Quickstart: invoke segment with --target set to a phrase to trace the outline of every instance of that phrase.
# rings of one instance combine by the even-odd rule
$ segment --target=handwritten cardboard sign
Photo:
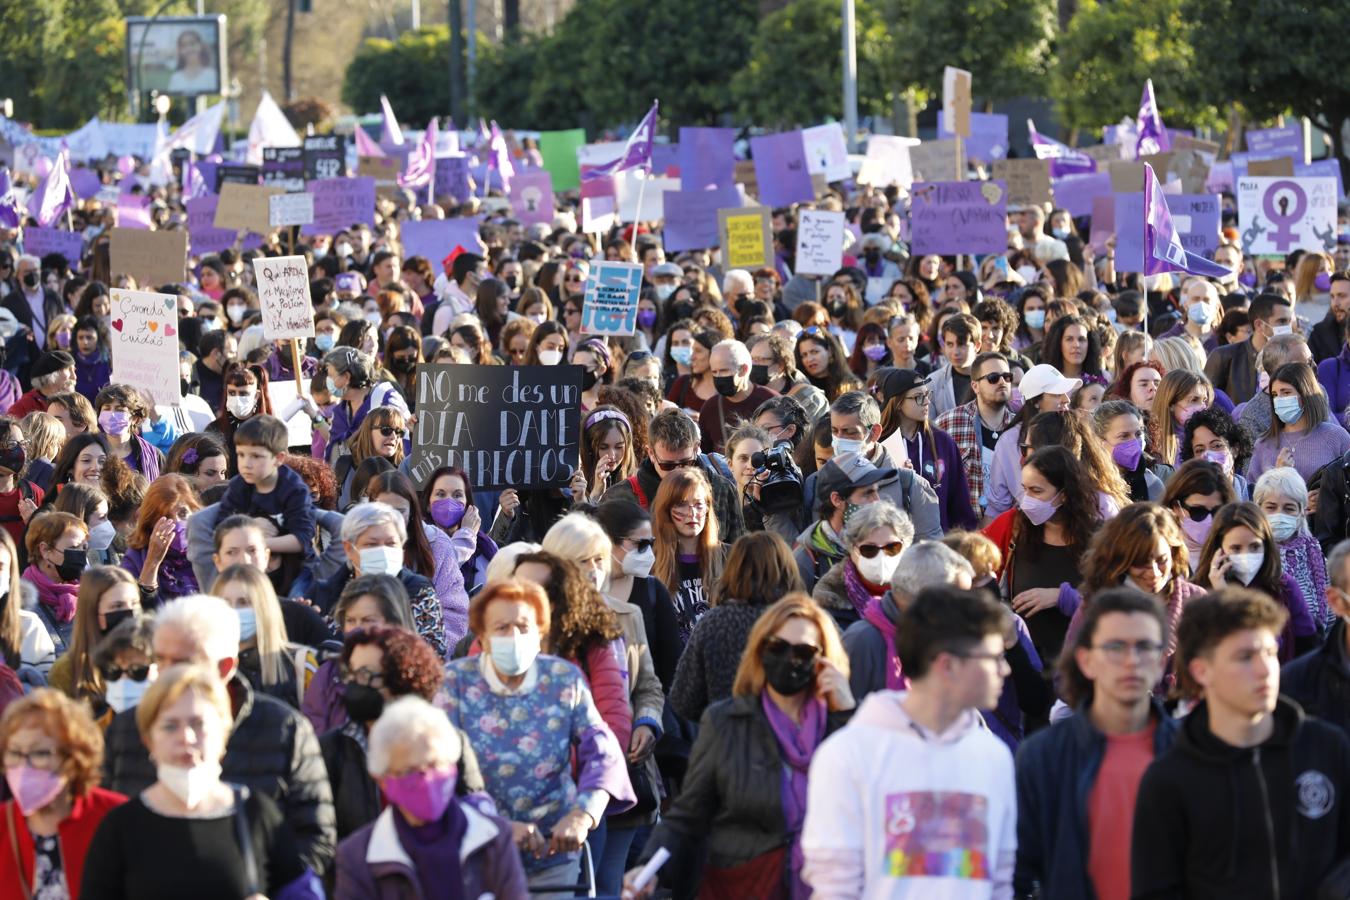
[[[110,237],[111,264],[114,275],[125,274],[134,277],[139,285],[155,285],[182,283],[185,279],[188,234],[184,231],[140,231],[131,229],[113,228]]]
[[[269,224],[272,228],[311,224],[314,219],[314,197],[311,193],[301,193],[277,194],[269,198]]]
[[[1269,159],[1252,159],[1248,160],[1247,174],[1256,177],[1294,177],[1294,158],[1287,156]]]
[[[149,391],[157,404],[179,405],[182,401],[177,326],[177,296],[158,293],[111,288],[111,316],[110,324],[112,380]]]
[[[234,245],[237,237],[237,232],[229,229],[219,229],[214,226],[215,213],[219,200],[219,195],[206,195],[187,200],[185,204],[187,215],[187,223],[192,255],[199,257],[212,253],[217,253]],[[263,236],[251,231],[245,237],[240,249],[247,250],[261,246]]]
[[[799,214],[796,253],[796,273],[803,274],[831,275],[841,267],[844,242],[845,213],[802,209]]]
[[[284,189],[276,185],[250,185],[227,182],[222,185],[215,216],[214,227],[235,230],[248,230],[265,234],[269,229],[270,196],[280,193],[284,193]]]
[[[916,182],[913,188],[911,204],[911,232],[913,252],[919,254],[978,254],[1004,252],[1007,247],[1007,183],[1000,181],[980,182]]]
[[[914,180],[927,182],[958,181],[964,177],[964,164],[960,139],[953,138],[944,140],[924,141],[917,145],[909,147],[909,158]]]
[[[270,258],[258,257],[253,262],[265,336],[269,340],[315,337],[315,333],[307,265],[304,256],[287,256]]]
[[[993,178],[1007,182],[1008,202],[1013,205],[1044,205],[1051,201],[1051,186],[1048,161],[1037,159],[1010,159],[994,161],[991,168]]]
[[[771,231],[771,210],[766,207],[744,207],[737,209],[722,209],[718,211],[718,223],[724,269],[753,269],[773,264],[773,247]]]
[[[869,138],[864,160],[857,177],[857,182],[877,187],[885,187],[894,184],[907,191],[914,179],[910,154],[919,143],[917,139],[897,136],[873,135]]]
[[[635,333],[637,308],[643,273],[642,265],[631,263],[603,262],[592,267],[585,284],[581,331],[585,334],[626,336]]]

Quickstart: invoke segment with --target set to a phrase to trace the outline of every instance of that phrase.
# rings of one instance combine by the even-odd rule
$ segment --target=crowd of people
[[[802,206],[772,210],[774,264],[752,271],[723,266],[717,248],[666,253],[658,221],[581,234],[570,199],[551,224],[521,225],[507,208],[380,197],[375,223],[298,239],[308,264],[316,335],[299,348],[265,338],[251,258],[282,253],[282,237],[192,258],[185,283],[143,286],[108,265],[113,210],[81,202],[68,224],[87,239],[79,263],[23,253],[24,227],[0,230],[0,306],[15,323],[0,375],[0,796],[0,898],[509,898],[569,896],[747,898],[1301,898],[1350,896],[1350,420],[1350,231],[1337,248],[1246,260],[1227,213],[1218,278],[1117,272],[1113,237],[1094,253],[1087,220],[1033,205],[1009,214],[1007,252],[986,257],[915,255],[903,239],[904,195],[848,181]],[[420,365],[579,367],[578,466],[564,488],[481,483],[454,465],[412,474]],[[211,411],[205,428],[144,390],[112,380],[110,287],[139,287],[177,296],[183,394]],[[643,266],[635,335],[604,338],[582,330],[586,279],[597,259]],[[803,207],[844,212],[852,230],[842,268],[827,278],[795,272],[796,220]],[[399,229],[409,219],[483,214],[478,243],[433,259],[405,255]],[[178,186],[149,190],[157,229],[185,227]],[[300,381],[311,399],[277,409],[270,385]]]

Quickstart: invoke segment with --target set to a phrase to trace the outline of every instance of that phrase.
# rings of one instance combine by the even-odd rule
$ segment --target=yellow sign
[[[773,261],[773,247],[770,228],[770,210],[766,207],[719,210],[719,230],[721,237],[723,269],[752,269],[770,265]]]

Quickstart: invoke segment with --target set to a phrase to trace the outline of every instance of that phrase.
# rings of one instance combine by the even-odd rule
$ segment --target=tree
[[[828,118],[842,119],[842,18],[839,0],[796,0],[762,19],[745,66],[731,81],[731,94],[744,121],[766,127],[786,127],[816,124]],[[856,7],[856,30],[859,114],[884,113],[889,105],[888,72],[892,57],[890,38],[881,16],[867,0],[858,0]]]
[[[0,5],[0,86],[14,100],[16,117],[47,129],[69,129],[79,126],[94,115],[112,117],[125,108],[124,29],[119,11],[113,0],[34,0]]]
[[[1197,67],[1188,23],[1183,14],[1183,0],[1134,0],[1130,3],[1082,1],[1076,14],[1058,41],[1049,85],[1061,120],[1069,127],[1094,130],[1136,116],[1145,79],[1152,78],[1163,121],[1170,124],[1219,124],[1219,113],[1202,96],[1201,80],[1208,77],[1209,67]]]
[[[382,92],[390,97],[401,120],[421,126],[432,117],[445,114],[449,107],[450,98],[446,64],[449,50],[449,28],[443,24],[403,33],[396,42],[380,38],[368,38],[357,51],[346,71],[341,94],[343,102],[355,110],[366,111],[378,109]]]

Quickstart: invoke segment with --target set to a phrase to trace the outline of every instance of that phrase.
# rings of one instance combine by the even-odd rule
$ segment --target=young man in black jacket
[[[1203,698],[1182,722],[1175,746],[1151,764],[1140,786],[1134,820],[1131,873],[1133,898],[1311,898],[1332,869],[1350,856],[1350,807],[1344,797],[1350,782],[1350,741],[1335,727],[1305,716],[1298,704],[1279,696],[1278,638],[1288,614],[1264,594],[1241,588],[1225,588],[1188,602],[1178,628],[1176,665],[1185,692]]]

